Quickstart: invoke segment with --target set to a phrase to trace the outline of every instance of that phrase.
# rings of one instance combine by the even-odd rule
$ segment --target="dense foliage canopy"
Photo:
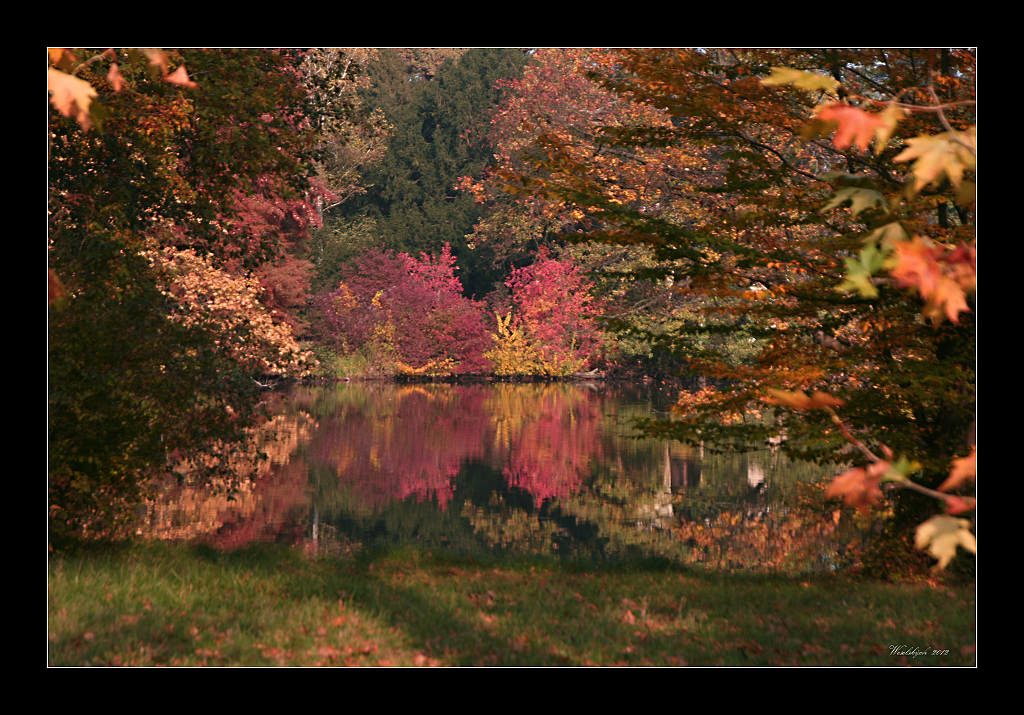
[[[242,445],[258,414],[259,375],[300,375],[312,365],[292,338],[289,328],[259,302],[264,291],[249,271],[280,257],[282,236],[300,231],[318,218],[308,202],[315,144],[303,113],[308,94],[302,84],[297,53],[253,50],[119,51],[52,51],[50,70],[48,253],[51,299],[49,319],[49,480],[52,521],[57,530],[114,531],[130,514],[148,480],[178,459],[192,463],[200,475],[229,478],[232,459],[248,453]]]
[[[323,334],[343,352],[355,347],[368,351],[376,369],[386,374],[395,373],[438,375],[487,372],[491,368],[483,353],[490,341],[485,325],[483,306],[463,296],[461,282],[454,276],[455,260],[446,244],[437,260],[424,253],[418,260],[404,253],[371,249],[356,260],[343,274],[337,289],[321,297],[318,304],[324,323]]]
[[[952,460],[969,453],[974,413],[974,54],[963,50],[794,50],[716,51],[663,49],[619,51],[613,68],[595,67],[589,77],[618,96],[663,111],[664,120],[635,126],[603,125],[599,143],[624,163],[620,169],[581,157],[575,137],[544,132],[524,155],[532,167],[509,179],[522,195],[564,203],[585,212],[598,226],[585,237],[618,245],[648,245],[697,315],[680,328],[678,342],[700,348],[686,350],[691,370],[719,380],[719,388],[682,394],[676,421],[648,425],[653,432],[681,439],[742,448],[781,433],[790,454],[823,462],[868,462],[873,468],[853,473],[854,486],[836,488],[852,503],[878,502],[873,493],[898,454],[914,456],[889,478],[896,482],[917,471],[920,484],[934,488],[949,473]],[[652,148],[701,149],[704,162],[671,173],[645,196],[623,197],[620,177],[648,165]],[[738,365],[713,344],[691,341],[687,336],[734,331],[741,326],[754,338],[757,354]],[[815,391],[823,397],[801,403],[793,391]],[[775,402],[775,420],[766,420],[768,402]]]

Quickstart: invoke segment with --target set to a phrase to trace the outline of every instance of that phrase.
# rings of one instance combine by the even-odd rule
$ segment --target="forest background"
[[[246,438],[261,420],[262,386],[282,377],[492,374],[559,377],[590,370],[612,375],[684,374],[696,389],[681,393],[676,420],[646,425],[652,434],[743,449],[783,435],[788,453],[823,463],[855,462],[830,493],[863,511],[880,504],[883,484],[906,488],[879,548],[879,572],[924,566],[913,541],[945,565],[959,547],[975,548],[964,514],[973,508],[975,351],[974,52],[965,50],[836,50],[332,49],[315,50],[49,51],[50,516],[55,532],[117,532],[131,522],[133,508],[174,464],[188,463],[200,478],[230,486],[240,464],[258,460]]]

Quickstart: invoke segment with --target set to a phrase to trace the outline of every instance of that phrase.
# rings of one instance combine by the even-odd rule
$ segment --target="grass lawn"
[[[52,666],[113,665],[221,666],[324,665],[405,666],[922,666],[975,666],[975,594],[973,586],[872,583],[831,575],[809,578],[707,573],[656,562],[616,566],[573,566],[554,561],[455,558],[410,549],[345,556],[314,556],[287,547],[255,546],[226,554],[202,546],[139,543],[119,546],[95,546],[50,556],[48,598],[48,664]]]

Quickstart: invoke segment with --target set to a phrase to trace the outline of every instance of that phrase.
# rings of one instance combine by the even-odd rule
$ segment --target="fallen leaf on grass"
[[[509,645],[513,651],[520,652],[524,651],[528,645],[528,640],[526,636],[521,635],[508,640]]]
[[[421,652],[415,654],[413,660],[415,665],[422,667],[437,667],[442,663],[437,659],[428,657],[427,655]]]

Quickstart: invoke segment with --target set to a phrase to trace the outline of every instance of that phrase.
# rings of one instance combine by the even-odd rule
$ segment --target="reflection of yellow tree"
[[[579,485],[589,470],[591,459],[600,457],[600,414],[591,407],[586,392],[569,385],[543,385],[528,389],[518,386],[498,385],[486,405],[494,420],[496,447],[509,455],[503,471],[511,486],[525,489],[532,494],[538,506],[546,498],[569,496]]]
[[[494,445],[498,452],[505,454],[511,450],[515,440],[519,438],[528,423],[536,419],[542,412],[563,409],[569,413],[574,414],[581,412],[580,403],[586,400],[585,394],[574,385],[560,384],[536,384],[526,385],[496,384],[489,391],[484,408],[490,416],[495,433]]]

